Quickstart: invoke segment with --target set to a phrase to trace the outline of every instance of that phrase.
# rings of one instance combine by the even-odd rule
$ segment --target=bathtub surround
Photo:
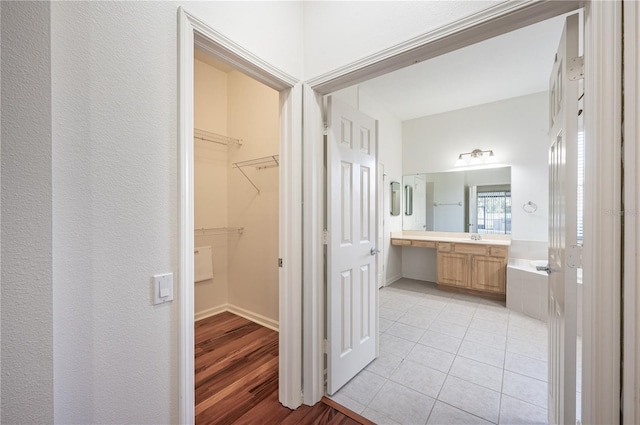
[[[527,315],[547,323],[548,315],[548,276],[546,272],[536,270],[533,260],[519,259],[510,259],[507,268],[507,294],[506,305],[509,310]],[[538,260],[542,263],[546,264],[546,260]]]
[[[524,240],[512,239],[510,249],[510,258],[532,260],[546,259],[548,256],[548,244],[546,241]]]

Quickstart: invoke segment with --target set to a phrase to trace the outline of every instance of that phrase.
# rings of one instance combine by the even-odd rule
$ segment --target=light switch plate
[[[172,272],[167,274],[153,275],[154,281],[154,305],[160,304],[174,300],[173,293],[173,276]]]

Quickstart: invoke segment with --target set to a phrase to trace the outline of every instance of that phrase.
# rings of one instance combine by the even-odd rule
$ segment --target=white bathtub
[[[545,322],[547,321],[548,311],[547,296],[548,298],[548,276],[546,272],[536,270],[535,265],[547,265],[546,260],[509,259],[507,270],[507,285],[506,304],[508,309],[527,315]]]
[[[536,270],[536,266],[543,266],[547,264],[547,260],[509,259],[507,270],[507,287],[506,304],[509,309],[538,319],[547,323],[548,311],[548,276],[546,272]],[[582,315],[582,269],[577,269],[577,293],[578,335],[582,335],[582,322],[580,319]]]

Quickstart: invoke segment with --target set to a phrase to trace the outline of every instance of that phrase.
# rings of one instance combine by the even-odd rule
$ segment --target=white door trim
[[[418,61],[424,61],[483,40],[503,34],[552,17],[578,9],[584,2],[575,0],[559,1],[506,1],[401,43],[306,81],[311,88],[321,94],[325,95],[361,82],[414,64]]]
[[[322,97],[305,83],[303,89],[303,105],[304,121],[303,138],[304,142],[303,155],[303,191],[304,195],[303,224],[304,255],[303,260],[303,356],[304,360],[303,379],[303,402],[307,405],[313,405],[319,401],[324,394],[324,345],[325,310],[324,297],[325,271],[324,263],[325,247],[322,241],[322,236],[325,225],[325,178],[323,128]]]
[[[585,263],[592,264],[585,269],[585,314],[583,352],[593,352],[583,360],[583,423],[617,423],[619,408],[619,380],[620,324],[620,254],[621,230],[618,220],[606,214],[606,208],[619,206],[620,178],[620,56],[612,46],[618,46],[621,32],[620,6],[618,2],[587,2],[585,33],[587,49],[585,83],[590,95],[585,97],[585,133],[596,149],[586,166],[586,174],[592,176],[593,183],[585,186],[585,240],[589,235],[590,246],[585,248]],[[305,153],[303,160],[303,170],[315,170],[314,179],[305,179],[304,192],[321,194],[324,183],[317,171],[323,168],[322,155],[308,155],[308,151],[322,150],[322,118],[316,107],[308,108],[307,97],[315,98],[403,67],[465,46],[578,8],[582,2],[543,1],[539,2],[506,2],[330,72],[308,80],[309,90],[305,89],[304,127]],[[318,299],[324,280],[323,269],[317,268],[313,271],[305,270],[304,313],[314,312],[303,326],[305,347],[316,347],[304,351],[304,378],[323,376],[322,351],[317,348],[322,337],[324,299]],[[318,223],[323,223],[323,215],[311,223],[308,219],[323,211],[324,201],[320,196],[305,200],[304,250],[317,248],[321,242],[321,231]],[[305,381],[305,404],[314,404],[323,394],[322,379],[315,379],[313,388],[307,393],[309,383]],[[611,203],[604,201],[612,196]]]
[[[302,247],[300,231],[302,214],[300,181],[301,173],[301,121],[302,113],[301,84],[294,78],[267,63],[216,31],[191,13],[180,7],[178,11],[179,99],[178,114],[179,177],[178,256],[179,264],[178,279],[179,309],[178,316],[179,370],[179,416],[181,424],[194,424],[194,333],[193,208],[193,163],[194,159],[193,138],[193,109],[194,43],[230,65],[280,92],[281,119],[280,162],[280,257],[284,259],[284,266],[280,272],[279,362],[280,378],[280,402],[291,409],[301,405],[302,341],[300,319],[302,315],[300,302],[302,291],[301,285]]]
[[[625,1],[623,5],[624,9],[624,84],[625,88],[624,105],[624,172],[625,178],[624,205],[625,209],[624,218],[625,243],[624,248],[624,349],[623,416],[625,424],[640,424],[640,408],[638,408],[640,392],[640,328],[638,324],[640,320],[640,293],[639,286],[640,272],[637,255],[640,251],[640,198],[638,192],[640,185],[640,150],[638,146],[640,111],[640,97],[638,93],[640,86],[640,8],[635,1]]]
[[[587,3],[585,11],[585,158],[584,246],[583,257],[583,343],[582,420],[584,424],[618,423],[620,414],[621,286],[621,246],[622,230],[620,217],[622,184],[621,177],[621,103],[622,99],[621,86],[622,72],[621,57],[622,17],[621,2],[605,2],[596,1]]]

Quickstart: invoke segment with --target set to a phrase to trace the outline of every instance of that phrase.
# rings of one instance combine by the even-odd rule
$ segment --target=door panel
[[[575,424],[576,402],[576,342],[577,320],[577,292],[576,269],[566,265],[567,251],[577,246],[577,144],[578,122],[578,82],[569,80],[567,71],[569,61],[578,56],[578,14],[566,18],[564,29],[550,78],[550,97],[549,206],[549,296],[548,300],[549,314],[549,382],[548,412],[550,424]]]
[[[465,254],[450,253],[444,252],[438,252],[438,259],[437,269],[438,277],[438,283],[443,284],[461,287],[469,287],[468,270],[468,266],[469,256]]]
[[[482,256],[472,256],[471,279],[471,287],[479,290],[504,294],[506,287],[506,276],[505,272],[506,262],[505,258]]]
[[[327,373],[327,392],[333,394],[375,358],[377,338],[376,329],[377,312],[376,255],[376,221],[377,187],[376,183],[377,121],[329,97],[327,108],[327,120],[329,127],[327,142],[327,166],[328,172],[327,217],[329,238],[327,252],[327,338],[328,342]]]

